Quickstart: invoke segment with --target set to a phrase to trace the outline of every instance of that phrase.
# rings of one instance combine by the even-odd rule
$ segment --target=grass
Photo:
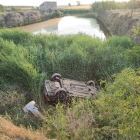
[[[14,126],[11,122],[7,121],[3,118],[0,115],[0,127],[1,125],[0,134],[0,140],[8,140],[6,139],[10,140],[15,139],[26,140],[24,139],[29,140],[39,140],[44,139],[42,140],[47,140],[47,139],[44,134],[42,134],[39,132],[34,132],[33,130],[29,129],[28,130],[22,127],[18,127]]]
[[[65,9],[61,8],[63,9],[57,9],[60,11],[64,14],[82,14],[91,12],[91,9]]]
[[[95,18],[95,17],[92,12],[88,12],[90,13],[81,14],[76,17],[85,18]]]
[[[140,135],[139,114],[139,70],[136,69],[140,67],[139,49],[140,47],[135,45],[133,41],[126,37],[112,37],[108,38],[104,41],[102,41],[98,38],[93,38],[84,34],[60,36],[54,34],[48,35],[41,35],[43,34],[34,35],[30,33],[19,30],[2,29],[0,32],[0,97],[1,100],[0,105],[0,114],[7,118],[11,118],[11,120],[15,125],[20,126],[21,124],[28,128],[32,126],[33,130],[42,129],[47,132],[47,137],[51,138],[66,139],[88,139],[139,139]],[[45,100],[43,92],[44,84],[45,79],[50,79],[51,75],[55,73],[59,73],[64,77],[83,81],[94,80],[98,85],[101,84],[104,89],[100,90],[98,95],[86,100],[78,100],[77,103],[74,99],[68,108],[63,105],[57,103],[56,108],[52,106],[46,113],[46,122],[39,121],[30,114],[26,116],[23,112],[22,109],[25,104],[32,100],[36,101],[40,108],[44,109],[45,107],[50,105]]]

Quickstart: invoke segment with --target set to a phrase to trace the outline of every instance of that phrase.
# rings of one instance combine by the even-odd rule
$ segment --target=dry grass
[[[14,126],[11,122],[6,121],[5,119],[0,116],[0,140],[23,140],[27,139],[25,140],[49,140],[45,137],[46,136],[38,132],[34,132],[30,130],[26,130],[25,128],[19,127]]]
[[[56,8],[61,9],[59,8],[64,9],[90,9],[92,7],[90,5],[87,5],[83,6],[70,6],[72,7],[68,6],[59,6]]]

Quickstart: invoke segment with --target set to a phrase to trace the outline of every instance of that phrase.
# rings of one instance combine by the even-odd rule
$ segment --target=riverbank
[[[58,11],[44,12],[42,12],[38,10],[34,10],[32,11],[28,11],[12,12],[4,13],[0,13],[0,28],[7,27],[14,27],[27,25],[31,24],[36,23],[47,20],[54,17],[56,13],[57,15]]]
[[[133,30],[132,32],[133,26],[136,27],[139,22],[140,24],[140,19],[139,14],[140,10],[136,10],[133,12],[133,16],[131,18],[131,10],[108,10],[101,13],[95,12],[93,13],[96,18],[100,20],[100,21],[104,23],[105,27],[110,31],[111,35],[122,36],[131,36],[131,38],[134,40],[136,44],[140,44],[140,35],[138,34],[136,34],[132,36],[131,35],[133,34]]]
[[[46,21],[41,22],[29,25],[18,27],[20,29],[25,31],[32,32],[40,29],[41,28],[55,25],[59,23],[59,21],[63,18],[56,18],[54,19],[50,19]]]

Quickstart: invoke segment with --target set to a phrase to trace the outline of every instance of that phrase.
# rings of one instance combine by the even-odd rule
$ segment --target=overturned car
[[[65,101],[69,98],[74,97],[78,97],[87,98],[91,95],[97,94],[96,93],[97,89],[96,89],[94,81],[89,81],[85,83],[85,82],[78,81],[64,78],[62,78],[60,74],[56,73],[52,75],[51,80],[46,80],[45,82],[45,86],[44,90],[46,99],[49,101],[50,101],[54,102],[59,100],[60,101]]]

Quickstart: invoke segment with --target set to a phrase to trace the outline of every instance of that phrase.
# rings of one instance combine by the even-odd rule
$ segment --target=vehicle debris
[[[35,103],[36,102],[32,101],[28,103],[23,109],[25,113],[29,112],[30,111],[38,118],[44,119],[44,116],[39,112],[37,107],[35,107]]]
[[[45,82],[45,86],[44,90],[45,96],[48,101],[52,101],[52,102],[60,100],[58,101],[66,101],[70,96],[70,98],[72,97],[76,97],[87,98],[91,95],[92,95],[96,94],[97,88],[96,90],[95,83],[94,81],[90,81],[86,82],[79,81],[63,78],[62,78],[60,74],[56,73],[52,75],[51,80],[46,80]]]

